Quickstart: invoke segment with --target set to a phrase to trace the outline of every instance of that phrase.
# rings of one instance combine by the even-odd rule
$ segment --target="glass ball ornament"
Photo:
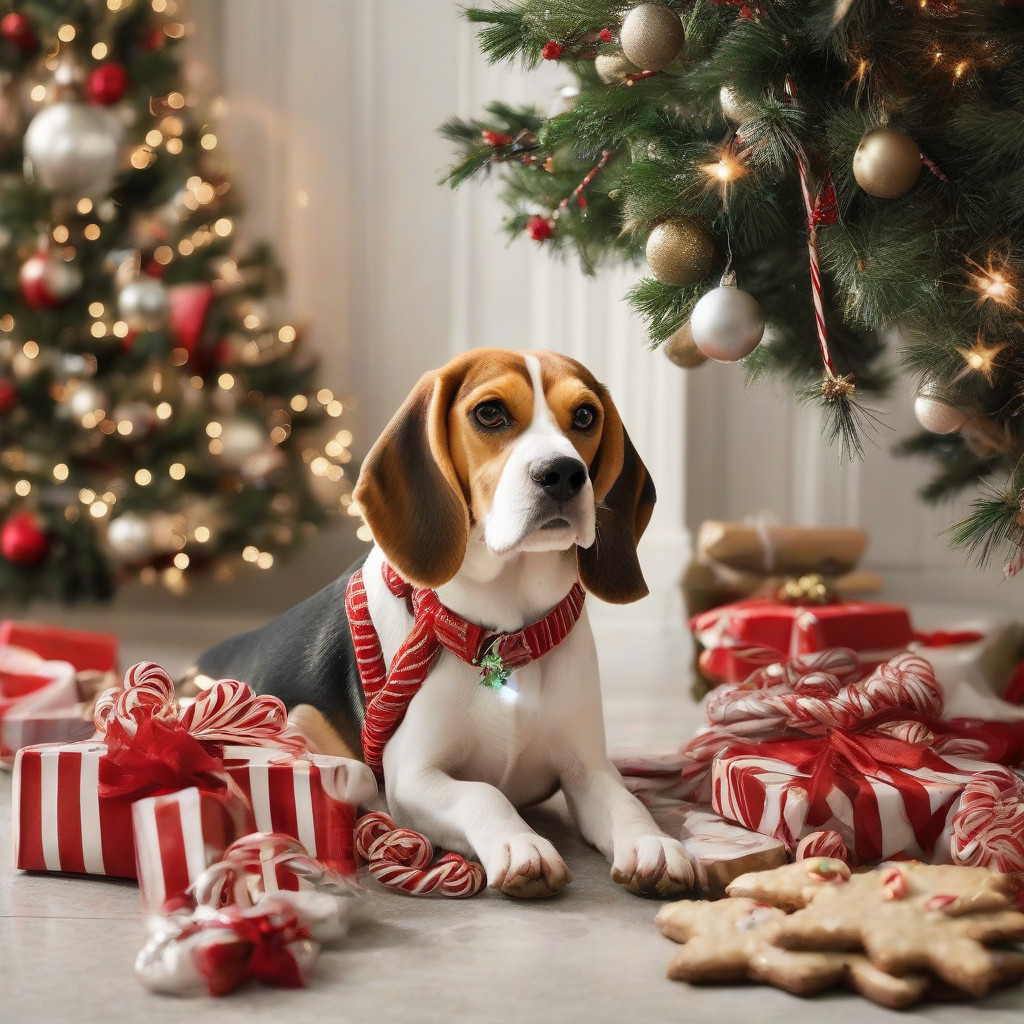
[[[10,562],[23,567],[35,566],[44,559],[49,552],[51,543],[42,521],[34,512],[24,511],[11,515],[0,529],[0,554]]]
[[[917,144],[908,134],[894,129],[879,127],[870,131],[863,136],[853,158],[853,171],[856,181],[865,192],[877,198],[893,199],[903,196],[917,183],[923,165],[920,150]]]
[[[120,290],[117,300],[119,314],[134,330],[153,330],[163,322],[167,314],[169,301],[168,290],[160,279],[144,274],[130,281]]]
[[[130,511],[122,514],[110,522],[106,537],[107,545],[113,555],[118,561],[128,564],[137,564],[149,561],[155,550],[153,528],[148,519]]]
[[[33,175],[44,187],[61,196],[71,197],[102,194],[108,191],[116,173],[123,131],[119,122],[107,109],[75,100],[61,100],[40,111],[33,119],[24,136],[24,154]]]
[[[684,42],[684,31],[681,19],[677,12],[661,4],[653,3],[643,3],[632,9],[623,21],[620,34],[620,44],[625,55],[631,62],[643,70],[653,72],[660,71],[679,56]]]
[[[218,456],[226,465],[240,471],[250,457],[255,455],[268,444],[269,439],[265,428],[254,420],[246,417],[234,416],[225,419],[222,423],[222,429],[219,438],[222,446]]]
[[[56,252],[38,252],[26,259],[19,269],[18,277],[19,287],[26,305],[33,309],[58,308],[80,289],[83,281],[82,272],[75,263],[66,261]]]
[[[698,302],[691,313],[690,326],[694,343],[705,355],[719,362],[735,362],[748,356],[759,344],[764,334],[765,324],[763,313],[756,299],[736,286],[734,274],[728,274],[722,277],[720,286],[706,293]]]
[[[709,357],[698,348],[694,342],[690,324],[688,321],[674,333],[664,344],[662,348],[667,358],[675,365],[687,369],[696,368],[706,363]]]
[[[966,412],[942,400],[935,395],[923,390],[914,399],[914,415],[921,427],[929,432],[939,434],[952,434],[962,429],[969,418]]]
[[[692,285],[709,275],[718,257],[714,241],[710,235],[694,221],[686,217],[675,217],[656,225],[648,237],[645,253],[648,265],[656,279],[662,283],[677,287]]]

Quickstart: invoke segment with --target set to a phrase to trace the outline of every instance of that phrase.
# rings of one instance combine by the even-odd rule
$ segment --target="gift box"
[[[718,608],[692,618],[691,625],[695,638],[702,650],[699,657],[700,670],[713,684],[741,682],[757,669],[775,661],[781,661],[832,648],[848,648],[857,652],[864,667],[871,668],[886,661],[905,648],[915,637],[906,608],[883,603],[852,601],[813,605],[754,598]]]
[[[14,854],[15,867],[28,870],[82,873],[134,878],[136,873],[132,834],[131,801],[124,799],[101,799],[99,792],[99,768],[107,750],[106,744],[91,742],[25,747],[18,752],[15,764],[12,795]]]
[[[0,624],[0,645],[10,645],[32,651],[44,659],[65,661],[73,665],[76,671],[96,670],[102,672],[117,671],[119,642],[116,635],[67,629],[55,626],[4,619]]]
[[[692,560],[683,578],[682,585],[689,616],[694,616],[715,607],[756,596],[772,596],[790,580],[809,575],[823,576],[838,594],[848,597],[874,592],[881,588],[881,580],[876,573],[855,570],[867,544],[867,532],[855,528],[779,526],[762,521],[751,523],[705,521],[698,530]]]
[[[27,696],[12,702],[6,711],[0,711],[0,767],[7,768],[12,766],[18,750],[26,746],[57,742],[68,743],[90,739],[95,732],[90,705],[71,666],[66,663],[55,663],[65,665],[68,671],[62,678],[54,679]]]
[[[232,812],[232,804],[193,787],[140,800],[131,804],[137,871],[144,912],[155,913],[186,904],[185,893],[243,832],[248,822]]]
[[[802,838],[820,830],[838,832],[856,864],[903,857],[939,863],[980,861],[966,859],[992,837],[978,834],[965,843],[965,829],[974,828],[980,813],[973,807],[972,819],[956,820],[962,798],[968,787],[986,780],[1009,795],[1005,804],[994,805],[985,823],[1005,832],[1002,812],[1016,801],[1018,817],[1024,813],[1019,797],[1024,790],[1008,770],[992,763],[949,755],[940,757],[929,749],[885,736],[854,735],[836,730],[827,737],[734,746],[715,757],[712,767],[712,806],[721,816],[779,840],[793,853]],[[1024,841],[1019,834],[1011,843],[1019,847]]]
[[[297,756],[281,750],[230,745],[223,748],[222,755],[225,769],[248,799],[253,811],[257,831],[282,833],[299,841],[311,856],[322,862],[328,869],[341,874],[354,875],[357,870],[354,845],[354,829],[358,808],[370,804],[378,791],[372,771],[366,765],[350,759],[307,752]]]

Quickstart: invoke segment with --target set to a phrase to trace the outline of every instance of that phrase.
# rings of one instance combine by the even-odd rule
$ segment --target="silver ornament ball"
[[[955,434],[967,421],[967,413],[958,408],[930,395],[918,395],[914,400],[914,415],[923,428],[934,434]]]
[[[126,512],[111,521],[107,531],[107,545],[115,557],[120,561],[127,563],[139,563],[147,561],[154,552],[154,538],[152,526],[147,519],[132,512]]]
[[[108,191],[116,172],[123,129],[110,111],[84,102],[61,100],[40,111],[33,119],[24,136],[24,152],[33,174],[47,189],[64,196],[97,195]]]
[[[143,275],[127,283],[118,294],[118,309],[121,316],[133,329],[153,329],[161,324],[166,315],[168,307],[168,291],[162,281],[148,275]]]
[[[264,428],[252,419],[241,417],[231,417],[224,420],[219,438],[223,446],[220,452],[220,457],[225,464],[239,471],[249,458],[261,450],[268,442],[268,436]]]
[[[710,291],[699,300],[691,313],[690,326],[694,344],[706,355],[719,362],[735,362],[749,355],[759,344],[764,334],[765,324],[761,307],[754,297],[736,287],[734,279],[730,275],[723,278],[720,286]]]

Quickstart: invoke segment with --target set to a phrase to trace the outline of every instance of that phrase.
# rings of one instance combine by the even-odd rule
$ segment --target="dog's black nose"
[[[560,504],[564,503],[572,499],[581,491],[587,478],[586,466],[582,461],[568,456],[562,456],[531,466],[531,477],[549,497]]]

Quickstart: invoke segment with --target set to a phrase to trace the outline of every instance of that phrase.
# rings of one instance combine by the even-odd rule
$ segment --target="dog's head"
[[[423,376],[366,457],[354,495],[379,547],[404,577],[421,586],[438,587],[454,577],[463,563],[472,526],[478,525],[482,542],[497,555],[576,548],[580,578],[586,588],[598,597],[618,604],[637,600],[648,593],[635,550],[651,516],[656,497],[654,485],[628,437],[607,390],[580,363],[556,353],[476,349]]]

